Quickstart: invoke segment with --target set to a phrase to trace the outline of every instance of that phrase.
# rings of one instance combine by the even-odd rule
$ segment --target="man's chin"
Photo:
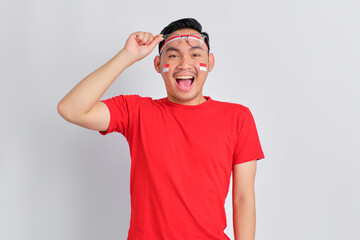
[[[201,100],[202,96],[198,94],[186,94],[180,95],[181,94],[174,96],[173,95],[172,100],[180,104],[189,105],[195,105],[200,104],[197,102],[201,102]]]

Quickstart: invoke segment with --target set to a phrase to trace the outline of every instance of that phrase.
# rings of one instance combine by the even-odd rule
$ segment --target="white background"
[[[254,116],[266,159],[259,160],[256,180],[257,240],[353,239],[357,238],[360,219],[359,170],[359,144],[360,16],[360,2],[356,0],[305,0],[205,1],[125,1],[105,0],[60,1],[48,0],[18,1],[6,0],[0,2],[0,97],[1,123],[0,154],[0,240],[101,240],[126,239],[130,216],[130,195],[129,190],[130,160],[127,142],[121,134],[102,136],[98,133],[66,122],[57,113],[57,104],[66,93],[82,79],[114,56],[123,46],[129,34],[138,30],[159,33],[169,22],[185,17],[197,18],[210,35],[211,50],[215,55],[216,63],[205,84],[203,94],[216,100],[240,103],[250,108]],[[103,99],[120,94],[136,94],[158,98],[166,97],[165,85],[160,75],[155,72],[152,61],[157,52],[153,52],[150,56],[127,69],[108,90]],[[231,197],[231,184],[226,206],[228,221],[227,233],[233,240]]]

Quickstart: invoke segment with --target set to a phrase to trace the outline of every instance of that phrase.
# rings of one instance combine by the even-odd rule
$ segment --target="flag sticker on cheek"
[[[207,71],[207,64],[203,63],[200,63],[200,70],[203,71]]]
[[[169,70],[169,64],[164,64],[163,67],[163,72],[168,72]]]

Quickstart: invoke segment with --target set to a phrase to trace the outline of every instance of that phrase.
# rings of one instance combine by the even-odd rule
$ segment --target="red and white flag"
[[[163,72],[168,72],[169,70],[169,64],[164,64],[163,67]]]
[[[203,63],[200,63],[200,70],[203,71],[207,71],[207,64]]]

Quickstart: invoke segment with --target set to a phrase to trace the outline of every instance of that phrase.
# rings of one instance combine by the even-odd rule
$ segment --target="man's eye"
[[[198,54],[193,54],[193,57],[200,57],[202,55]]]
[[[176,55],[172,54],[174,55],[169,55],[169,58],[176,58],[178,56]]]

